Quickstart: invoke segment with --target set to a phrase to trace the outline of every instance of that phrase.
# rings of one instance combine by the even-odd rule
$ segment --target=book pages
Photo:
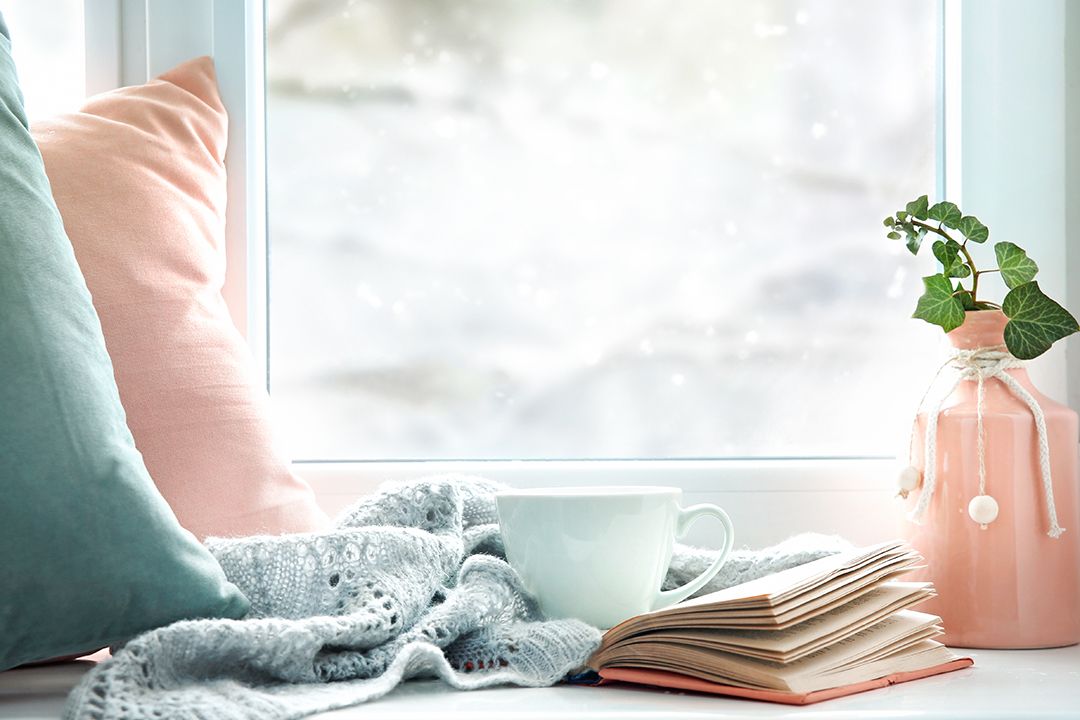
[[[787,693],[811,693],[907,673],[917,673],[961,659],[933,639],[943,633],[939,617],[909,609],[936,594],[931,583],[898,581],[899,577],[920,565],[922,558],[900,540],[839,554],[630,619],[607,632],[589,664],[594,668],[632,668],[676,673],[724,686]]]

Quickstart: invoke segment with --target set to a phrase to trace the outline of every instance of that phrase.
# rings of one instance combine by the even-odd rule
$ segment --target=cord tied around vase
[[[977,441],[979,492],[969,505],[969,515],[984,528],[997,517],[997,503],[986,491],[984,409],[985,385],[988,380],[997,380],[1030,409],[1036,426],[1039,450],[1039,463],[1044,497],[1049,523],[1048,535],[1052,538],[1059,538],[1065,529],[1059,525],[1055,506],[1050,463],[1049,445],[1044,413],[1036,400],[1007,370],[1022,367],[1024,363],[1007,351],[1004,345],[958,351],[939,369],[919,404],[916,412],[922,408],[927,396],[943,370],[950,365],[959,371],[954,383],[949,390],[937,403],[932,413],[928,413],[924,439],[924,479],[922,491],[909,519],[919,524],[931,500],[936,486],[936,452],[938,419],[943,403],[963,381],[977,382],[976,396]]]

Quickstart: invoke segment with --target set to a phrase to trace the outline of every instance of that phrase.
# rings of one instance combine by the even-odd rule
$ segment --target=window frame
[[[1076,75],[1066,76],[1067,39],[1080,40],[1080,10],[1067,11],[1067,0],[1050,0],[1032,5],[1021,0],[934,0],[940,18],[938,151],[941,157],[938,193],[967,207],[996,208],[993,218],[986,218],[998,235],[1019,234],[1043,268],[1039,278],[1045,290],[1075,307],[1080,303],[1080,247],[1066,240],[1066,215],[1080,213],[1080,140],[1066,144],[1066,124],[1080,126],[1080,92],[1066,93],[1066,82],[1080,88]],[[258,372],[269,381],[266,192],[264,0],[86,0],[87,92],[92,93],[143,81],[187,58],[203,54],[214,56],[223,99],[230,113],[226,239],[227,274],[223,293],[233,318],[251,348]],[[900,514],[888,500],[897,462],[890,458],[842,458],[600,461],[304,461],[297,466],[331,510],[385,479],[439,472],[470,472],[525,485],[551,484],[660,483],[683,487],[691,498],[746,503],[747,513],[768,513],[768,523],[741,523],[739,540],[754,543],[773,539],[777,530],[813,529],[824,508],[844,507],[844,516],[831,517],[832,530],[860,539],[897,525]],[[1030,367],[1034,379],[1047,394],[1080,405],[1080,338],[1060,344]],[[1022,152],[998,153],[1018,132],[1025,136]],[[1023,215],[1022,208],[1038,202],[1051,210],[1037,219]],[[1050,78],[1036,87],[1024,87],[1017,78]]]
[[[85,0],[87,95],[145,82],[185,60],[202,55],[213,56],[221,96],[229,116],[227,144],[226,277],[222,293],[233,320],[249,344],[260,377],[268,377],[268,319],[265,148],[265,81],[264,2],[257,0]]]

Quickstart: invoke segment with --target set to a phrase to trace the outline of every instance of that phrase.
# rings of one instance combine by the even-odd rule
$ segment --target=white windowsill
[[[994,720],[1075,718],[1080,707],[1080,646],[1054,650],[1024,651],[970,651],[977,665],[973,668],[801,708],[734,699],[617,687],[596,688],[563,686],[543,689],[497,688],[472,692],[457,692],[436,681],[410,681],[376,702],[315,716],[319,720],[353,720],[376,717],[391,720],[478,720],[536,720],[555,717],[565,720],[661,720],[765,718],[857,718],[925,720]],[[24,669],[0,674],[0,718],[60,718],[66,694],[85,670],[85,666],[71,665]]]

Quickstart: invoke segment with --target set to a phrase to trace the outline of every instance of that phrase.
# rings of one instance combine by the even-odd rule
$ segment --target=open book
[[[832,556],[627,620],[606,633],[588,664],[603,678],[798,704],[803,704],[970,666],[972,660],[956,655],[932,638],[942,634],[940,617],[907,609],[935,594],[931,583],[897,580],[923,559],[901,541],[895,541]]]

